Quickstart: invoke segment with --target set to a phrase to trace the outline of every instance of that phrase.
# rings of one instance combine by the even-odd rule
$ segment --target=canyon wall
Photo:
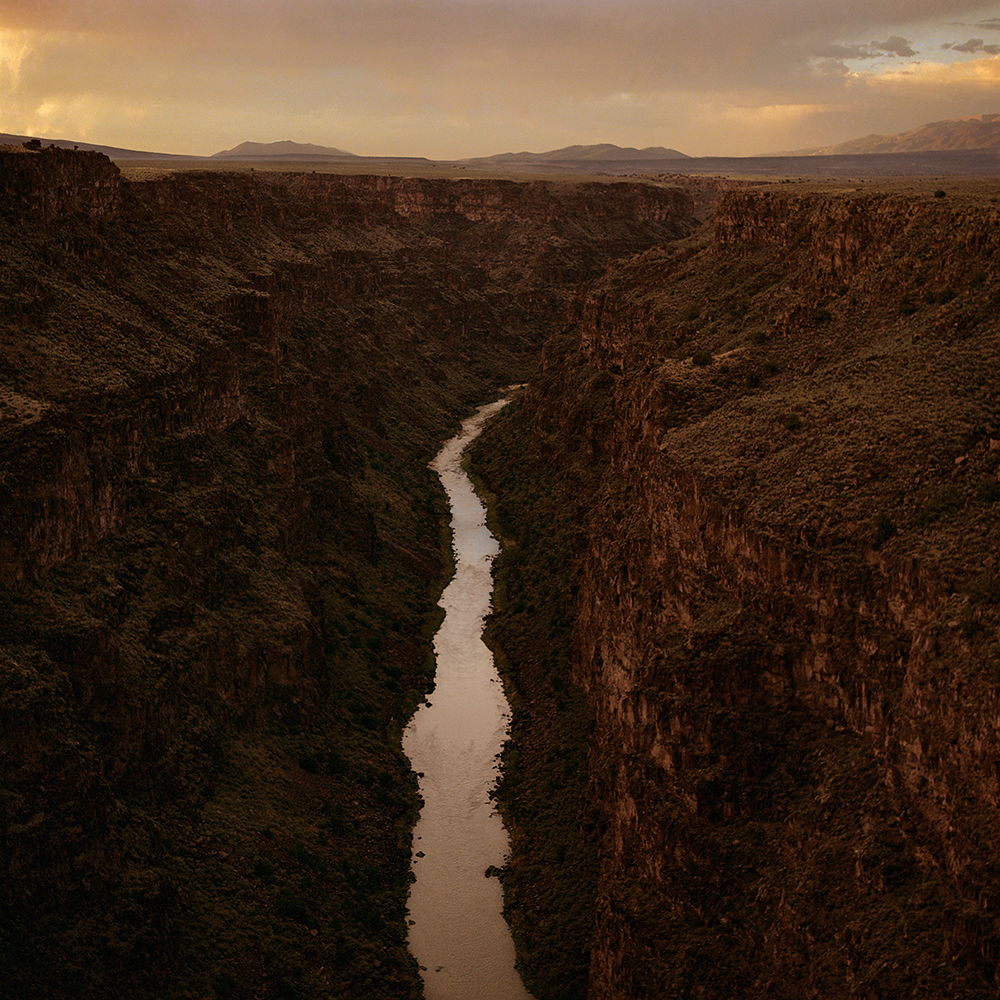
[[[531,372],[545,330],[566,316],[577,282],[601,273],[610,257],[632,254],[690,230],[690,200],[677,190],[641,185],[562,185],[279,174],[178,173],[130,180],[95,153],[0,151],[4,238],[0,273],[0,646],[3,795],[0,811],[3,926],[0,949],[12,996],[105,996],[111,983],[132,995],[317,996],[347,989],[393,998],[418,994],[419,974],[405,947],[405,902],[416,785],[398,745],[406,714],[431,685],[428,638],[445,563],[440,540],[444,501],[425,463],[472,405]]]
[[[13,221],[28,219],[36,223],[49,223],[76,215],[82,215],[94,220],[115,218],[120,210],[121,187],[119,170],[102,154],[94,152],[65,151],[54,146],[38,150],[9,146],[0,148],[0,193],[3,199],[3,213]]]
[[[484,452],[525,434],[533,441],[528,466],[545,463],[553,505],[575,513],[574,555],[556,572],[573,597],[564,679],[540,679],[530,653],[517,649],[499,611],[497,634],[508,637],[525,732],[557,712],[566,678],[582,687],[593,715],[587,797],[571,819],[599,852],[590,944],[589,997],[980,997],[998,993],[997,863],[1000,594],[996,549],[1000,522],[1000,408],[992,375],[998,359],[996,306],[1000,298],[996,197],[971,182],[957,190],[737,191],[723,196],[711,232],[613,266],[581,296],[571,328],[551,342],[518,414],[482,442]],[[515,514],[520,467],[505,474],[482,455],[478,466],[513,520],[503,573],[519,581],[534,544]],[[525,908],[512,916],[530,946],[537,927],[566,917],[525,894],[516,869],[532,821],[515,833],[515,871],[508,876]],[[531,787],[530,766],[510,780],[508,811],[527,816],[516,797]]]

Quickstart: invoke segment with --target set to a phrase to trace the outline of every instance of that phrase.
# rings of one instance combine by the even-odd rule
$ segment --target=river
[[[500,548],[486,526],[486,512],[460,465],[463,451],[507,400],[485,405],[463,423],[459,435],[447,442],[430,466],[439,474],[451,505],[456,573],[439,601],[447,614],[434,640],[437,685],[426,703],[419,708],[404,733],[403,746],[417,775],[424,804],[415,830],[412,867],[415,877],[409,896],[409,945],[423,972],[426,1000],[532,1000],[515,969],[515,952],[509,929],[502,915],[502,887],[498,879],[484,877],[488,867],[503,865],[508,849],[508,837],[488,795],[498,775],[498,756],[508,733],[509,709],[491,654],[482,640],[483,621],[490,608],[492,592],[491,564]]]

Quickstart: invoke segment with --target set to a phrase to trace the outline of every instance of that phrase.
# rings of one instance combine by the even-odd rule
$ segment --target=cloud
[[[12,31],[10,32],[0,32],[0,86],[5,84],[8,89],[12,91],[17,89],[20,83],[22,65],[32,52],[30,33],[23,31]]]
[[[923,124],[924,106],[879,105],[877,76],[856,71],[912,59],[925,45],[928,27],[961,20],[987,39],[1000,24],[978,0],[907,0],[902,18],[899,0],[760,0],[752,6],[743,0],[98,0],[3,0],[0,9],[0,100],[8,132],[45,120],[69,139],[80,127],[114,145],[209,153],[247,139],[296,138],[363,152],[444,157],[606,140],[626,145],[666,145],[699,155],[807,145],[791,135],[800,126],[815,130],[818,144]],[[941,101],[962,115],[970,83],[943,76]],[[971,55],[992,55],[986,44]]]
[[[836,58],[830,58],[820,59],[814,62],[812,69],[814,75],[843,76],[851,72],[846,63]]]
[[[883,58],[887,56],[912,57],[918,54],[911,46],[908,40],[899,36],[892,36],[883,42],[873,41],[867,44],[858,44],[848,45],[834,44],[828,45],[816,53],[816,57],[841,60],[865,60]]]
[[[817,58],[841,60],[862,60],[874,58],[876,54],[869,45],[865,44],[848,45],[832,44],[818,50],[815,54]]]
[[[872,42],[872,48],[882,54],[896,55],[902,57],[912,57],[917,54],[906,39],[895,35],[882,42]]]
[[[897,56],[905,59],[919,54],[912,47],[909,41],[899,35],[893,35],[882,42],[870,42],[866,45],[828,45],[815,54],[817,58],[836,59],[882,59]]]
[[[941,47],[945,48],[949,48],[953,51],[969,54],[985,53],[991,55],[1000,55],[1000,45],[996,44],[984,44],[984,40],[980,38],[976,38],[960,44],[953,43]]]

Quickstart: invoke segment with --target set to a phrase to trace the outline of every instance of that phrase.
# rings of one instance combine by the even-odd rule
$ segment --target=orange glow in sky
[[[175,153],[210,154],[247,140],[312,142],[366,155],[424,156],[441,159],[604,142],[627,146],[667,146],[692,155],[746,155],[837,143],[873,132],[892,134],[942,119],[1000,112],[1000,21],[996,7],[956,0],[844,0],[757,0],[456,0],[103,0],[69,4],[55,0],[6,0],[0,10],[0,131]]]

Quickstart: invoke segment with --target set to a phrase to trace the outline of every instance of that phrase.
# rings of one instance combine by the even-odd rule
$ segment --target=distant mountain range
[[[354,154],[339,149],[308,143],[300,143],[288,140],[265,143],[246,141],[231,149],[221,151],[212,155],[211,159],[257,159],[277,157],[301,159],[314,157],[331,158],[357,158]]]
[[[432,161],[421,158],[380,157],[360,156],[337,148],[288,140],[265,143],[246,141],[208,157],[138,151],[69,140],[41,138],[42,143],[63,148],[101,151],[114,160],[232,161],[308,162],[330,161],[465,164],[471,167],[522,169],[548,168],[555,172],[609,172],[672,170],[687,172],[744,170],[749,162],[798,158],[794,171],[813,173],[801,160],[826,156],[865,156],[869,154],[948,154],[960,160],[981,152],[980,160],[994,150],[1000,151],[1000,113],[935,122],[904,133],[889,136],[874,134],[839,144],[749,157],[693,158],[675,149],[662,147],[620,147],[610,143],[569,146],[545,152],[510,152],[455,161]],[[21,145],[29,136],[0,133],[0,144]],[[951,173],[983,170],[983,165],[959,162],[947,170]],[[782,170],[778,163],[766,165],[771,172]],[[685,161],[683,166],[665,166],[669,161]],[[990,173],[991,163],[984,165]]]
[[[542,164],[603,161],[601,162],[637,162],[663,160],[688,159],[687,155],[675,150],[662,147],[649,147],[642,149],[628,147],[624,148],[611,144],[594,144],[592,145],[575,145],[541,153],[522,152],[497,154],[485,157],[470,158],[462,162],[499,164],[512,163],[535,163]]]
[[[836,145],[800,150],[774,155],[797,156],[845,155],[971,150],[1000,148],[1000,114],[984,114],[976,116],[930,123],[910,131],[890,136],[872,134]]]

